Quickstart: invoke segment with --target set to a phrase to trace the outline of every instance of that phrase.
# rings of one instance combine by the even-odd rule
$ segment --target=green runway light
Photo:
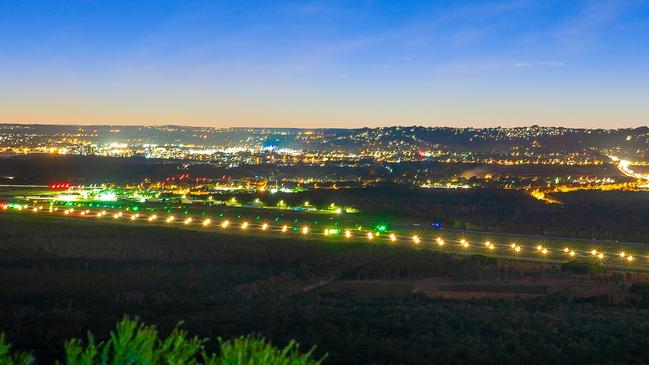
[[[386,232],[388,228],[387,225],[383,224],[380,224],[375,227],[376,232],[377,231],[378,231],[382,233]]]

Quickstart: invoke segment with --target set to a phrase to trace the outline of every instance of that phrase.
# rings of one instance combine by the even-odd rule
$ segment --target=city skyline
[[[0,79],[0,123],[152,125],[169,124],[215,127],[270,127],[349,128],[406,125],[470,127],[559,126],[590,128],[619,128],[649,125],[649,89],[649,48],[645,40],[649,34],[649,5],[640,1],[562,2],[525,1],[438,3],[361,2],[350,5],[339,2],[214,4],[209,2],[103,3],[38,1],[29,3],[7,2],[0,5]]]

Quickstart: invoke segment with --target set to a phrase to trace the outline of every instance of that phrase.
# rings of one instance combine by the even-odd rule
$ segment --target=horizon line
[[[368,129],[391,128],[438,128],[461,129],[472,129],[476,130],[485,129],[507,129],[530,128],[536,127],[541,128],[566,129],[583,130],[616,130],[649,128],[649,124],[611,128],[590,128],[581,126],[553,125],[541,125],[537,124],[519,125],[507,127],[499,125],[480,127],[466,127],[446,125],[399,124],[375,126],[349,127],[313,127],[309,128],[305,127],[247,126],[217,126],[201,125],[179,124],[170,123],[166,122],[146,124],[126,124],[94,123],[85,124],[66,122],[18,122],[0,121],[0,125],[50,126],[100,127],[175,127],[198,128],[223,129],[278,129],[313,130],[349,130]]]

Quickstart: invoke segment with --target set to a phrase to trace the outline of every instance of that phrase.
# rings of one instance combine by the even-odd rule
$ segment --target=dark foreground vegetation
[[[98,341],[89,333],[86,340],[72,339],[64,343],[65,353],[63,362],[67,365],[136,364],[161,365],[166,364],[205,365],[318,365],[323,361],[313,359],[311,355],[314,349],[302,355],[299,351],[299,345],[292,341],[282,349],[277,349],[262,338],[244,337],[226,341],[218,338],[219,353],[208,353],[203,346],[210,340],[188,335],[187,331],[176,328],[165,338],[160,338],[156,327],[142,324],[137,321],[126,318],[119,322],[106,341]],[[36,359],[29,352],[12,351],[10,344],[5,341],[4,335],[0,335],[0,365],[32,365]]]
[[[200,338],[235,338],[252,334],[264,337],[281,348],[295,340],[308,348],[318,346],[312,356],[317,359],[327,354],[327,364],[349,364],[508,363],[645,363],[649,357],[649,296],[646,289],[646,276],[640,274],[590,273],[583,274],[558,266],[505,262],[479,256],[458,256],[379,245],[341,244],[234,236],[151,227],[137,227],[37,217],[4,215],[0,219],[0,327],[16,350],[29,352],[45,365],[64,358],[64,342],[91,331],[99,341],[108,339],[110,330],[124,315],[137,316],[147,323],[155,323],[162,336],[168,336],[178,324]],[[212,341],[204,344],[207,353],[218,353],[218,344]],[[516,295],[503,299],[503,285]],[[444,286],[428,285],[428,280],[443,280]],[[454,300],[435,293],[451,293]],[[588,295],[581,289],[588,285]]]

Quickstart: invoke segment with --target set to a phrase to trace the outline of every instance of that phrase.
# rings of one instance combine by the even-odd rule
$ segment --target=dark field
[[[124,314],[135,315],[168,331],[179,321],[192,333],[212,338],[258,333],[281,345],[295,337],[303,346],[317,345],[319,353],[329,353],[327,364],[369,363],[391,364],[402,363],[524,363],[570,362],[581,363],[642,363],[649,359],[649,312],[641,295],[631,294],[628,289],[633,282],[647,280],[643,275],[610,273],[575,275],[556,266],[500,261],[479,256],[456,256],[404,248],[357,244],[335,245],[310,241],[255,238],[151,227],[131,227],[23,216],[2,216],[0,222],[0,326],[18,348],[32,350],[45,364],[61,355],[57,351],[65,339],[84,336],[88,329],[101,338]]]
[[[319,204],[334,201],[360,208],[364,214],[386,217],[398,221],[439,221],[445,229],[515,233],[574,238],[649,243],[649,192],[602,191],[588,191],[554,194],[564,205],[548,204],[533,198],[523,191],[481,189],[457,190],[432,190],[410,189],[400,186],[382,186],[374,188],[305,192],[288,196],[283,199],[290,203],[307,199],[315,204]]]

